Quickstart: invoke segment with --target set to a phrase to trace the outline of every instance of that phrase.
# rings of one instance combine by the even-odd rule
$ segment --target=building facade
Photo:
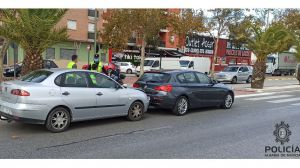
[[[103,20],[101,16],[105,10],[101,9],[71,9],[66,12],[64,17],[58,22],[57,27],[67,27],[69,37],[68,41],[58,43],[53,46],[48,48],[43,54],[43,57],[47,59],[54,59],[58,66],[64,68],[70,60],[73,54],[77,54],[79,57],[79,68],[83,65],[88,63],[88,60],[92,60],[94,53],[94,31],[96,26],[97,31],[103,30]],[[9,47],[5,63],[9,66],[15,62],[22,62],[24,56],[24,52],[22,48],[16,44],[12,43]],[[108,58],[108,49],[104,49],[100,47],[99,53],[102,57],[105,62]],[[100,37],[97,39],[98,45],[102,42]],[[94,16],[97,10],[97,17]],[[88,59],[88,54],[90,56]],[[90,48],[90,51],[87,49]]]

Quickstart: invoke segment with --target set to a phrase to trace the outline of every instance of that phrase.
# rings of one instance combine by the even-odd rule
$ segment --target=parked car
[[[16,77],[19,77],[21,73],[22,67],[22,63],[17,63],[15,67],[13,65],[5,68],[4,67],[3,74],[6,77],[14,77],[14,72],[16,68]],[[43,68],[58,68],[57,64],[52,60],[46,59],[44,60],[43,61]]]
[[[134,88],[138,88],[144,90],[146,94],[150,97],[150,105],[158,108],[171,109],[175,115],[182,115],[186,114],[189,109],[196,108],[211,106],[219,106],[226,109],[230,109],[234,101],[234,93],[232,89],[222,83],[218,83],[210,78],[206,75],[200,72],[195,71],[183,70],[174,70],[172,71],[165,71],[153,72],[155,71],[145,72],[133,85]]]
[[[132,74],[132,73],[136,73],[136,67],[130,62],[117,62],[116,65],[118,65],[120,67],[120,71],[123,73]]]
[[[220,82],[230,82],[234,84],[238,82],[246,81],[246,83],[251,83],[252,79],[253,68],[251,66],[237,65],[235,66],[229,66],[227,67],[222,71],[214,75],[214,79]]]
[[[1,83],[0,96],[0,115],[2,119],[19,121],[25,123],[44,124],[49,131],[56,132],[61,132],[67,129],[71,122],[121,116],[127,116],[128,119],[133,121],[140,120],[148,108],[149,100],[144,92],[134,89],[126,88],[104,74],[84,70],[64,69],[41,69],[33,72],[23,77],[21,80],[9,81]]]

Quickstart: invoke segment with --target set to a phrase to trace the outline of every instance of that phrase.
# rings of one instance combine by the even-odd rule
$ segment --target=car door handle
[[[66,91],[61,94],[67,96],[70,94],[70,93]]]
[[[99,92],[95,95],[100,96],[104,95],[100,92]]]

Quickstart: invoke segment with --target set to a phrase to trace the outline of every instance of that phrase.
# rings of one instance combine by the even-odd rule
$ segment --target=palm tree
[[[23,75],[35,70],[42,68],[42,53],[49,47],[57,43],[68,39],[67,31],[66,27],[56,27],[57,24],[65,14],[67,10],[63,9],[15,9],[13,13],[12,10],[13,9],[1,10],[2,15],[1,19],[2,25],[0,28],[0,36],[2,36],[9,40],[18,44],[24,49],[25,53],[22,70],[21,74]]]
[[[231,37],[238,43],[242,42],[247,44],[247,48],[253,51],[253,52],[257,57],[254,67],[252,79],[251,88],[262,89],[264,85],[265,76],[266,68],[266,60],[268,55],[282,52],[288,50],[294,44],[295,40],[293,34],[283,25],[278,23],[274,23],[268,27],[263,26],[258,22],[252,22],[250,18],[249,20],[245,20],[240,24],[233,28],[231,28]]]

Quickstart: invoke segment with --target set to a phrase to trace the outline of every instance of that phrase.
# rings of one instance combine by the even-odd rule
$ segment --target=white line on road
[[[283,99],[271,101],[267,101],[267,102],[272,103],[282,103],[296,101],[300,100],[300,98],[291,98],[287,99]]]
[[[283,98],[291,97],[294,95],[275,95],[271,96],[260,97],[245,99],[248,100],[253,100],[251,101],[262,100],[270,99]]]
[[[235,98],[244,98],[251,97],[260,96],[273,95],[277,93],[277,94],[284,93],[295,92],[299,92],[300,90],[286,90],[288,91],[283,91],[271,92],[261,93],[253,94],[239,95],[235,96]]]
[[[261,96],[272,95],[276,93],[277,92],[272,92],[268,93],[264,93],[254,94],[240,95],[235,96],[235,98],[239,98],[250,97]]]
[[[300,106],[300,103],[294,103],[296,104],[292,104],[290,105],[296,106]]]

